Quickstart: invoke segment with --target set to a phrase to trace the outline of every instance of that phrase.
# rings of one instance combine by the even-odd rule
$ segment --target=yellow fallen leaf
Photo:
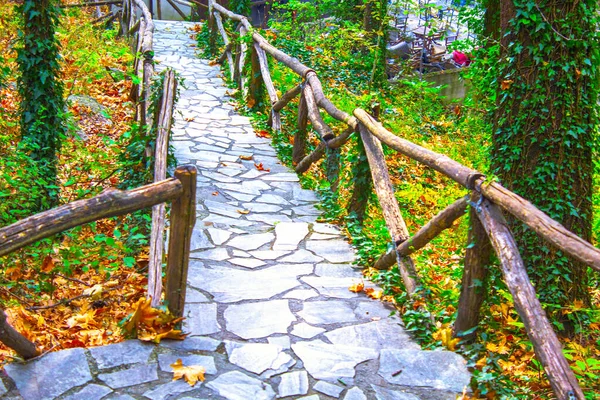
[[[364,282],[360,281],[362,282],[359,282],[350,286],[349,289],[351,292],[358,293],[364,290]]]
[[[381,290],[376,290],[373,288],[368,288],[364,290],[368,297],[369,297],[376,300],[381,299],[381,298],[383,295],[383,291]]]
[[[101,284],[96,284],[90,288],[83,291],[83,294],[91,297],[92,300],[96,300],[100,298],[103,291],[103,285]]]
[[[238,213],[244,215],[249,214],[250,211],[248,210],[241,210],[240,209],[236,210]]]
[[[175,329],[162,333],[158,333],[151,331],[143,333],[138,335],[138,340],[149,342],[160,343],[162,339],[184,340],[188,334],[184,334],[181,330],[173,330]]]
[[[201,366],[184,366],[181,359],[177,359],[177,361],[170,365],[173,369],[174,377],[173,375],[173,380],[177,380],[183,377],[190,386],[194,386],[198,380],[203,381],[205,380],[204,373],[205,375],[205,368]]]
[[[253,158],[253,156],[251,155],[248,156],[242,155],[240,157],[241,160],[247,160],[245,161],[252,160]]]

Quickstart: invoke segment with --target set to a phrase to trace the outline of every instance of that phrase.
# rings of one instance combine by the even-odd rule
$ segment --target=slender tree
[[[30,155],[35,176],[32,176],[32,185],[40,185],[43,196],[37,202],[38,211],[55,205],[58,200],[58,192],[56,183],[57,163],[57,155],[65,129],[63,118],[65,103],[63,96],[63,86],[58,77],[60,68],[59,63],[59,44],[55,34],[60,13],[57,0],[26,0],[17,6],[22,18],[22,30],[19,34],[21,43],[17,58],[20,72],[18,87],[21,98],[21,147]]]
[[[487,15],[488,21],[499,21],[499,25],[485,30],[500,38],[500,60],[496,74],[496,107],[493,113],[492,170],[507,187],[528,199],[549,215],[586,240],[591,240],[593,152],[596,141],[598,78],[597,69],[599,64],[597,26],[598,2],[594,0],[567,1],[547,0],[500,0],[499,16]],[[589,307],[588,268],[555,249],[518,221],[512,219],[510,223],[533,281],[542,300],[555,321],[563,324],[565,334],[572,334],[574,327],[562,311],[571,304]]]

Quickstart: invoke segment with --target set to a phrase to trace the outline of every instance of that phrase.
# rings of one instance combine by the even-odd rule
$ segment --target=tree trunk
[[[591,39],[596,28],[594,22],[598,2],[590,0],[579,2],[550,2],[531,9],[517,1],[501,0],[500,5],[500,29],[504,34],[501,40],[501,60],[506,60],[499,64],[496,111],[493,117],[492,160],[493,171],[507,188],[528,199],[544,212],[587,241],[591,239],[592,204],[591,200],[593,167],[592,152],[596,124],[597,74],[598,57]],[[566,256],[550,246],[533,232],[511,217],[509,221],[531,278],[535,283],[542,302],[559,305],[547,311],[566,326],[563,334],[571,334],[573,327],[562,312],[563,308],[577,301],[589,308],[587,266]]]

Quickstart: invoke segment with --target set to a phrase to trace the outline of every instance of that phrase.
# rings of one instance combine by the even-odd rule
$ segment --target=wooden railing
[[[471,216],[468,243],[476,243],[466,249],[461,295],[454,330],[456,335],[470,331],[478,325],[480,308],[485,293],[473,283],[485,275],[485,261],[493,249],[498,256],[503,275],[536,354],[544,368],[557,398],[561,400],[584,399],[582,391],[562,352],[561,345],[537,298],[514,239],[500,210],[510,213],[559,249],[600,272],[600,250],[577,236],[524,199],[495,182],[488,182],[484,175],[449,158],[403,139],[383,127],[376,119],[360,108],[355,109],[351,115],[339,109],[324,95],[321,83],[315,71],[271,45],[262,35],[252,29],[248,20],[209,0],[209,47],[216,52],[216,35],[221,34],[225,47],[218,61],[228,60],[231,78],[235,81],[244,96],[257,103],[260,84],[265,84],[271,102],[269,122],[274,130],[281,130],[280,111],[294,98],[299,95],[297,126],[293,146],[293,161],[299,174],[307,171],[312,164],[327,154],[327,175],[333,189],[337,186],[339,166],[336,150],[346,143],[351,135],[357,131],[364,147],[373,184],[390,234],[397,248],[381,256],[375,266],[382,270],[397,263],[408,294],[414,295],[419,285],[419,279],[410,255],[424,246],[464,214],[469,204]],[[471,191],[471,195],[459,199],[437,215],[411,237],[400,212],[382,150],[382,142],[391,148],[438,171]],[[303,81],[279,98],[270,76],[267,55],[280,62],[297,74]],[[252,35],[252,45],[249,50],[244,40],[230,40],[223,25],[223,16],[237,23],[236,32],[240,35]],[[307,119],[321,138],[320,144],[310,154],[306,154],[307,142]],[[347,127],[337,137],[330,126],[324,122],[319,108]],[[367,202],[351,199],[349,208],[363,213]],[[244,67],[249,61],[251,65],[250,79],[244,76]],[[363,192],[365,187],[354,187],[353,194]]]
[[[195,219],[196,168],[192,166],[183,166],[176,169],[175,177],[127,191],[109,189],[92,198],[73,202],[29,217],[7,227],[0,229],[0,257],[8,254],[30,244],[64,231],[93,221],[122,215],[171,201],[170,233],[166,277],[166,301],[172,314],[176,316],[183,316],[191,237]],[[36,355],[35,346],[11,328],[6,322],[6,317],[0,312],[0,339],[25,358],[30,358]],[[9,343],[5,342],[5,332],[9,332]]]

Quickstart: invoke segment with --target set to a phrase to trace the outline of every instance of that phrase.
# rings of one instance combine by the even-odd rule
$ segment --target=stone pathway
[[[157,21],[155,38],[156,58],[161,64],[175,67],[187,81],[181,93],[173,136],[178,164],[192,163],[198,166],[197,221],[193,238],[187,297],[185,329],[191,335],[184,341],[165,341],[159,345],[131,341],[90,349],[72,349],[55,352],[28,364],[13,363],[7,366],[0,382],[0,394],[3,398],[32,400],[47,399],[197,399],[268,400],[276,398],[312,400],[339,399],[417,400],[452,399],[468,384],[470,377],[462,357],[447,351],[423,351],[407,335],[390,307],[348,290],[350,285],[360,280],[361,272],[353,267],[354,252],[336,226],[317,222],[319,212],[314,206],[318,201],[313,192],[301,189],[296,174],[280,164],[268,140],[256,136],[248,118],[236,114],[216,67],[196,58],[186,23]],[[179,358],[187,365],[203,365],[207,370],[206,381],[193,387],[182,381],[172,381],[171,364]],[[254,163],[262,163],[266,171],[259,171]]]

